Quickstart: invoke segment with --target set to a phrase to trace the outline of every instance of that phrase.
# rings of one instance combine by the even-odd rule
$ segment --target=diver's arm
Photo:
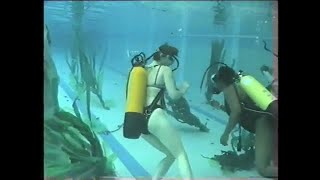
[[[162,70],[163,70],[164,78],[164,80],[165,86],[169,96],[172,100],[176,100],[183,96],[183,95],[186,91],[186,89],[184,89],[178,90],[176,87],[175,82],[174,80],[172,71],[170,67],[164,66]]]
[[[224,132],[225,135],[229,135],[234,128],[238,122],[240,118],[241,112],[241,108],[240,103],[238,99],[238,97],[235,91],[235,87],[231,85],[224,90],[225,97],[227,102],[230,107],[230,111],[231,110],[228,122]]]

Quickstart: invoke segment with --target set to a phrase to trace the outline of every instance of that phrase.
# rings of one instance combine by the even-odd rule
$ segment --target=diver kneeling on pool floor
[[[278,151],[274,147],[275,143],[274,140],[275,140],[274,136],[277,130],[278,116],[278,101],[276,97],[255,79],[251,76],[243,74],[242,70],[238,73],[224,63],[219,63],[222,64],[217,73],[211,76],[212,83],[214,84],[213,93],[216,94],[223,92],[225,101],[225,107],[226,113],[230,116],[226,127],[220,139],[220,143],[226,146],[231,132],[239,122],[239,128],[241,126],[248,131],[255,134],[255,159],[258,172],[265,177],[277,177],[278,171],[278,167],[270,162],[277,159],[274,156],[274,150]],[[239,141],[239,145],[241,145],[241,141]]]
[[[169,67],[175,61],[179,64],[177,57],[178,55],[178,49],[167,44],[165,44],[160,46],[158,50],[146,59],[143,53],[135,56],[132,60],[133,67],[130,72],[127,86],[126,109],[123,132],[124,137],[131,139],[137,139],[141,136],[145,140],[154,147],[165,154],[167,156],[159,163],[158,170],[152,179],[159,179],[165,176],[165,175],[175,160],[177,160],[180,173],[183,179],[192,179],[193,177],[189,161],[182,142],[180,136],[170,123],[168,115],[165,110],[164,91],[167,91],[169,96],[173,99],[177,99],[183,96],[189,87],[188,83],[183,83],[179,90],[176,88],[175,81],[173,77],[173,71],[177,69],[178,67],[173,70]],[[151,58],[153,58],[153,62],[148,65],[145,63]]]

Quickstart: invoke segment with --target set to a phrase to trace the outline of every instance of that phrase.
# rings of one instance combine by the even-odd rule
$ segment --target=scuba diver
[[[177,131],[173,128],[168,119],[168,115],[165,110],[164,93],[166,90],[171,99],[180,99],[187,91],[190,85],[186,82],[183,83],[178,90],[173,75],[173,71],[177,69],[179,65],[178,57],[178,49],[167,44],[164,44],[159,47],[157,51],[147,58],[141,53],[133,58],[132,61],[133,68],[131,69],[127,84],[126,112],[124,120],[123,133],[124,137],[130,139],[137,139],[141,136],[145,140],[151,145],[166,155],[166,157],[159,163],[159,167],[154,176],[153,179],[160,179],[165,176],[165,175],[175,160],[177,160],[181,176],[185,179],[193,179],[193,176],[190,164],[180,136]],[[172,65],[175,60],[178,64],[177,68],[172,70],[169,66]],[[146,65],[146,61],[153,57],[152,63]]]
[[[224,63],[220,63],[222,65],[216,74],[212,75],[211,80],[215,87],[213,91],[214,94],[219,94],[223,91],[225,102],[225,109],[229,117],[227,125],[220,139],[220,143],[225,146],[228,145],[229,135],[238,123],[239,127],[241,131],[241,126],[248,131],[255,134],[255,159],[258,172],[265,177],[277,177],[278,169],[275,165],[271,165],[273,158],[274,147],[275,143],[274,135],[277,131],[278,115],[278,100],[263,86],[251,76],[243,74],[242,70],[238,73]],[[239,138],[238,148],[241,149],[241,138]]]
[[[263,74],[267,81],[269,85],[267,85],[266,89],[272,93],[275,97],[278,97],[278,80],[272,76],[273,72],[273,69],[265,65],[262,65],[260,69],[261,73]],[[207,104],[211,105],[213,108],[226,112],[226,109],[224,105],[220,104],[217,100],[213,99],[211,99]]]
[[[176,100],[174,100],[168,96],[166,96],[166,98],[168,101],[167,105],[168,104],[171,107],[172,111],[171,111],[167,109],[167,113],[174,117],[175,119],[181,123],[186,123],[192,126],[198,127],[200,131],[205,132],[209,132],[209,130],[205,125],[201,123],[198,117],[191,113],[190,108],[190,107],[187,100],[183,97],[180,98]]]

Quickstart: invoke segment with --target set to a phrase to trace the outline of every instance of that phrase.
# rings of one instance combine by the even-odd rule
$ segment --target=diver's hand
[[[228,145],[229,135],[230,134],[227,134],[223,133],[223,134],[220,138],[220,142],[222,145],[227,146]]]
[[[185,82],[183,82],[180,88],[179,88],[182,93],[185,94],[187,90],[188,90],[190,86],[189,83]]]

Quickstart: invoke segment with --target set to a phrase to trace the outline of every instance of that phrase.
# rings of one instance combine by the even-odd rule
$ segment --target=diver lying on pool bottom
[[[166,155],[166,156],[159,164],[153,179],[160,179],[165,176],[165,175],[175,160],[177,160],[179,171],[183,179],[193,179],[193,177],[190,164],[180,136],[177,131],[173,128],[168,119],[168,115],[165,110],[164,97],[164,92],[167,91],[169,96],[173,99],[177,99],[183,96],[189,88],[189,84],[185,82],[177,91],[175,80],[173,77],[173,70],[169,66],[173,64],[175,60],[179,63],[177,59],[178,53],[178,49],[167,44],[163,44],[153,55],[145,59],[143,55],[140,61],[137,55],[138,60],[133,64],[133,68],[130,72],[127,88],[127,104],[124,122],[123,131],[124,137],[131,139],[138,139],[140,136],[144,139],[151,145]],[[146,61],[151,58],[153,56],[153,60],[151,64],[146,65]],[[137,57],[135,56],[133,60]]]
[[[223,92],[225,101],[225,108],[229,118],[227,125],[220,139],[220,143],[223,145],[227,145],[230,133],[238,123],[245,129],[252,133],[255,133],[255,159],[258,172],[265,177],[277,177],[278,171],[278,167],[270,164],[273,158],[275,148],[274,135],[277,131],[278,113],[278,103],[276,98],[264,87],[251,76],[243,75],[242,72],[237,73],[231,68],[224,64],[219,69],[217,73],[212,76],[212,82],[215,86],[213,94],[218,94]]]
[[[168,101],[167,105],[168,104],[170,106],[172,111],[171,111],[167,109],[167,113],[174,117],[177,120],[182,123],[186,123],[192,126],[198,127],[200,131],[205,132],[209,132],[209,130],[205,125],[201,123],[198,117],[191,113],[190,108],[190,107],[187,100],[183,97],[180,98],[175,100],[171,98],[166,94],[166,98]]]

